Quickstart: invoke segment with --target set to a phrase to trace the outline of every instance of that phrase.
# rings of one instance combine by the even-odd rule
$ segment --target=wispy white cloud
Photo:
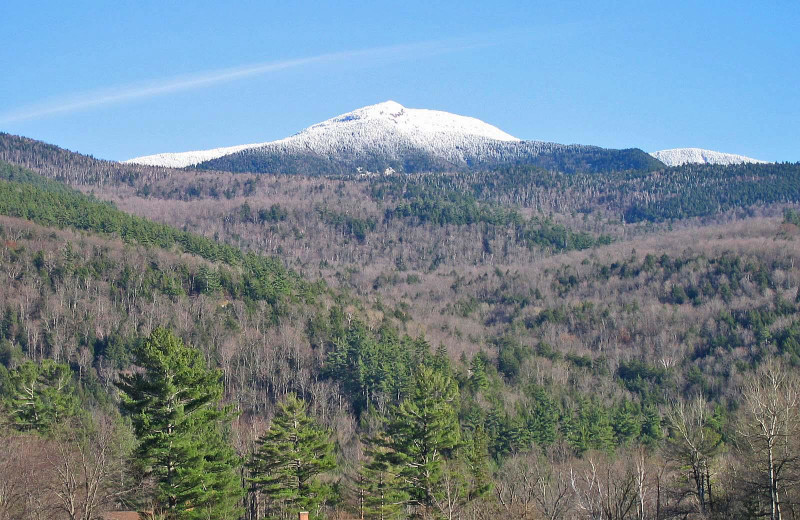
[[[361,62],[409,59],[474,49],[493,45],[492,41],[484,37],[480,39],[454,39],[406,44],[324,54],[296,59],[258,63],[232,68],[218,69],[187,76],[167,78],[145,83],[121,86],[84,92],[72,96],[54,99],[8,111],[0,114],[0,124],[17,122],[77,112],[105,105],[118,104],[130,101],[175,93],[282,71],[311,65],[338,62]]]

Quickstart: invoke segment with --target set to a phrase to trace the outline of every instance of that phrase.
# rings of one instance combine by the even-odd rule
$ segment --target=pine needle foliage
[[[251,475],[249,481],[252,490],[266,497],[266,518],[294,518],[298,511],[309,511],[312,518],[319,518],[321,507],[331,493],[330,487],[319,480],[319,476],[335,468],[334,444],[330,439],[331,433],[319,425],[308,413],[306,403],[291,393],[279,406],[268,430],[259,438],[257,449],[248,465]]]
[[[38,363],[31,361],[23,363],[9,373],[9,390],[4,402],[14,428],[20,431],[34,431],[41,434],[47,434],[58,424],[70,417],[79,413],[79,404],[69,365],[57,363],[49,359],[45,359]]]
[[[452,456],[461,443],[460,428],[455,407],[460,399],[456,382],[449,376],[429,367],[421,366],[415,376],[410,396],[397,406],[384,434],[375,441],[378,446],[385,448],[386,452],[378,456],[378,460],[397,468],[397,478],[401,481],[400,489],[408,495],[410,504],[420,512],[428,511],[435,506],[437,496],[442,492],[441,484],[444,461]]]
[[[138,442],[136,453],[147,475],[154,480],[156,490],[155,505],[167,518],[192,520],[204,518],[227,519],[238,518],[241,492],[236,471],[237,461],[234,451],[226,441],[224,431],[232,416],[231,410],[220,405],[223,388],[219,371],[208,369],[199,351],[186,345],[168,330],[159,327],[134,351],[135,362],[143,371],[121,374],[118,386],[122,393],[122,411],[130,417]]]

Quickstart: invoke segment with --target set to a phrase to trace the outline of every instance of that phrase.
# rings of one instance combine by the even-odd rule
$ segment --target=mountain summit
[[[478,119],[435,110],[408,108],[394,101],[387,101],[348,112],[311,126],[294,135],[277,141],[179,153],[165,153],[134,158],[126,162],[165,167],[186,167],[241,172],[296,173],[313,175],[328,174],[347,174],[359,171],[383,172],[389,169],[402,172],[454,171],[510,165],[526,164],[569,171],[599,171],[648,168],[663,165],[640,150],[608,150],[596,147],[521,140],[493,126]]]
[[[402,136],[423,146],[428,145],[432,139],[446,136],[450,139],[465,139],[474,138],[504,141],[520,141],[520,140],[478,119],[435,110],[407,108],[392,100],[361,108],[312,126],[284,141],[306,139],[325,134],[343,134],[355,132],[358,137],[378,138],[382,135],[395,137]]]
[[[477,142],[494,141],[519,142],[520,140],[487,123],[475,118],[457,115],[442,111],[408,108],[392,100],[364,107],[335,117],[311,126],[292,136],[281,140],[205,150],[174,153],[163,153],[134,158],[124,162],[167,167],[187,167],[242,151],[264,147],[278,147],[288,150],[311,150],[322,155],[337,155],[345,151],[358,156],[377,150],[396,156],[400,148],[412,148],[425,149],[434,154],[452,158],[453,150],[460,146],[474,146]]]

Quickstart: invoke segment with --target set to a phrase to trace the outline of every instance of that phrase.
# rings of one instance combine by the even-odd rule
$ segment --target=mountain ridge
[[[678,166],[689,163],[694,164],[704,164],[727,165],[748,163],[765,164],[768,162],[741,155],[721,152],[698,148],[674,148],[651,152],[650,155],[659,160],[669,167]]]
[[[475,118],[435,110],[407,108],[396,102],[389,101],[367,106],[334,117],[310,126],[291,136],[273,141],[175,153],[161,153],[133,158],[122,162],[157,166],[180,167],[194,166],[207,161],[242,151],[269,146],[281,147],[288,150],[307,147],[319,152],[331,154],[346,147],[357,153],[363,153],[356,144],[356,139],[370,141],[373,147],[392,138],[412,140],[416,146],[424,145],[423,141],[441,140],[449,141],[448,137],[459,137],[463,140],[475,139],[479,141],[485,139],[508,142],[520,142],[521,140],[504,132],[498,128]],[[441,154],[448,155],[444,146],[437,150]]]
[[[614,150],[591,146],[522,140],[478,119],[435,110],[407,108],[393,100],[353,110],[311,126],[289,137],[271,142],[172,154],[159,154],[134,158],[124,162],[163,166],[261,173],[294,173],[311,175],[395,171],[410,173],[430,171],[460,171],[514,164],[529,164],[545,168],[557,168],[563,171],[609,171],[629,169],[650,169],[664,165],[638,149]]]

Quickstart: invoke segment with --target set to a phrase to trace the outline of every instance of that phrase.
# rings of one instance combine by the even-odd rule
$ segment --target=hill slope
[[[360,502],[348,489],[364,456],[363,445],[413,392],[416,374],[434,372],[452,385],[454,426],[480,457],[476,463],[495,490],[474,504],[476,513],[509,514],[497,495],[542,466],[570,486],[569,475],[585,475],[563,499],[572,512],[580,509],[596,474],[634,490],[638,471],[650,478],[643,507],[653,519],[662,511],[689,511],[692,485],[671,430],[677,412],[699,405],[713,418],[696,429],[731,440],[748,425],[742,389],[764,362],[779,360],[795,368],[800,362],[800,216],[789,208],[783,220],[749,215],[800,199],[798,164],[687,165],[650,172],[564,174],[527,166],[449,175],[399,175],[338,179],[186,171],[100,161],[36,142],[0,134],[0,151],[53,177],[67,179],[84,189],[89,181],[94,195],[171,223],[172,227],[131,215],[19,167],[0,163],[0,374],[0,403],[13,373],[25,360],[48,358],[63,362],[85,401],[114,404],[116,375],[131,370],[131,352],[155,326],[167,326],[220,370],[227,401],[240,412],[230,437],[244,457],[286,394],[299,394],[338,444],[339,469],[328,477],[336,485],[335,512],[355,516]],[[726,442],[724,454],[707,456],[709,472],[717,476],[715,514],[722,518],[747,518],[738,512],[764,496],[748,487],[760,474],[747,443]],[[733,208],[748,217],[711,226],[687,220],[669,231],[660,221],[716,214]],[[271,259],[194,234],[190,230],[277,255]],[[54,473],[49,466],[29,464],[39,488]],[[611,244],[590,234],[623,227]],[[791,484],[785,504],[800,505],[800,486]],[[149,499],[145,485],[135,487],[137,504]],[[307,274],[281,265],[300,259]],[[615,218],[630,206],[624,226]],[[563,222],[581,227],[582,233],[570,232]]]

